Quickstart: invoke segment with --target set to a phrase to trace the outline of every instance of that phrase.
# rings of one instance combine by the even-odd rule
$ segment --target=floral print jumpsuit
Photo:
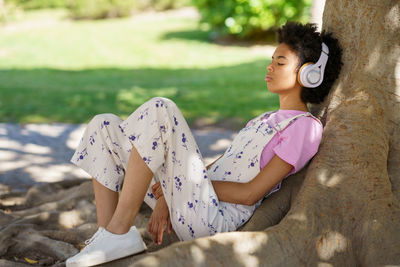
[[[262,114],[240,131],[222,157],[207,170],[196,142],[182,114],[174,102],[166,98],[156,97],[143,104],[124,121],[114,114],[98,114],[89,123],[71,160],[75,164],[84,170],[106,187],[117,192],[121,189],[132,146],[136,148],[144,161],[152,171],[154,176],[144,200],[153,209],[156,201],[150,187],[157,182],[161,183],[164,196],[168,206],[172,225],[179,238],[185,240],[211,235],[221,232],[234,231],[248,220],[262,200],[251,206],[230,203],[219,201],[211,182],[213,180],[231,181],[244,183],[253,179],[260,171],[260,156],[264,147],[275,134],[285,128],[298,117],[312,115],[308,113],[304,113],[271,126],[261,120],[271,112]]]

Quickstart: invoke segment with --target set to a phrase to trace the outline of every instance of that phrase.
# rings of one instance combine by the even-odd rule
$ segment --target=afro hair
[[[318,32],[315,24],[302,24],[294,22],[288,22],[278,30],[278,42],[287,44],[297,55],[299,59],[298,71],[302,65],[308,62],[317,62],[322,51],[322,41],[329,47],[329,55],[326,67],[324,73],[323,81],[321,85],[315,88],[302,87],[301,98],[304,103],[313,103],[317,104],[323,101],[328,94],[334,82],[339,75],[342,65],[342,50],[338,40],[332,36],[332,33],[327,33],[326,31]]]

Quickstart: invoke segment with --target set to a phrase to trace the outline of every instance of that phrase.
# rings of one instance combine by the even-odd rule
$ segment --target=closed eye
[[[285,64],[280,63],[276,63],[280,66],[283,66]],[[274,57],[272,55],[271,61],[273,62],[274,61]]]

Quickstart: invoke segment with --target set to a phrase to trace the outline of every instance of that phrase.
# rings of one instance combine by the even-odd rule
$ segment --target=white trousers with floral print
[[[75,164],[87,172],[103,185],[112,190],[118,192],[122,186],[132,146],[134,146],[154,174],[152,182],[144,200],[153,209],[156,201],[151,191],[151,185],[158,181],[161,183],[163,192],[168,205],[172,224],[175,231],[181,240],[188,240],[199,237],[212,235],[219,232],[234,231],[238,225],[225,215],[213,187],[196,142],[182,114],[174,102],[165,98],[158,97],[150,100],[142,105],[125,120],[113,114],[100,114],[95,116],[88,125],[77,149],[71,160]]]

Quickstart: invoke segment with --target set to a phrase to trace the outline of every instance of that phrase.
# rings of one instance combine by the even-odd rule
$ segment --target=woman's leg
[[[118,193],[109,189],[99,182],[94,178],[92,179],[94,191],[96,206],[97,219],[98,227],[101,227],[105,228],[109,223],[114,213],[117,206],[118,200]]]
[[[181,240],[186,240],[214,234],[218,232],[230,231],[235,229],[230,220],[224,217],[210,179],[208,178],[206,169],[196,142],[182,114],[176,105],[171,100],[163,98],[154,98],[144,104],[119,125],[121,130],[131,142],[151,171],[154,175],[155,180],[160,182],[169,209],[171,222],[175,231]],[[131,179],[132,185],[132,190],[144,181],[140,179]],[[143,198],[143,189],[136,199]],[[125,209],[122,210],[120,217]]]
[[[117,206],[110,222],[106,228],[109,231],[116,234],[123,234],[129,231],[142,203],[151,181],[153,174],[138,153],[136,149],[132,147],[124,181],[120,197]]]
[[[89,123],[74,154],[70,161],[84,170],[92,176],[95,196],[98,222],[98,226],[105,228],[110,222],[118,203],[118,192],[121,190],[125,175],[127,171],[132,149],[132,145],[119,126],[123,120],[119,117],[113,114],[97,114]],[[153,209],[155,204],[155,199],[151,192],[150,187],[145,197],[145,202]],[[132,163],[131,166],[139,165]]]

